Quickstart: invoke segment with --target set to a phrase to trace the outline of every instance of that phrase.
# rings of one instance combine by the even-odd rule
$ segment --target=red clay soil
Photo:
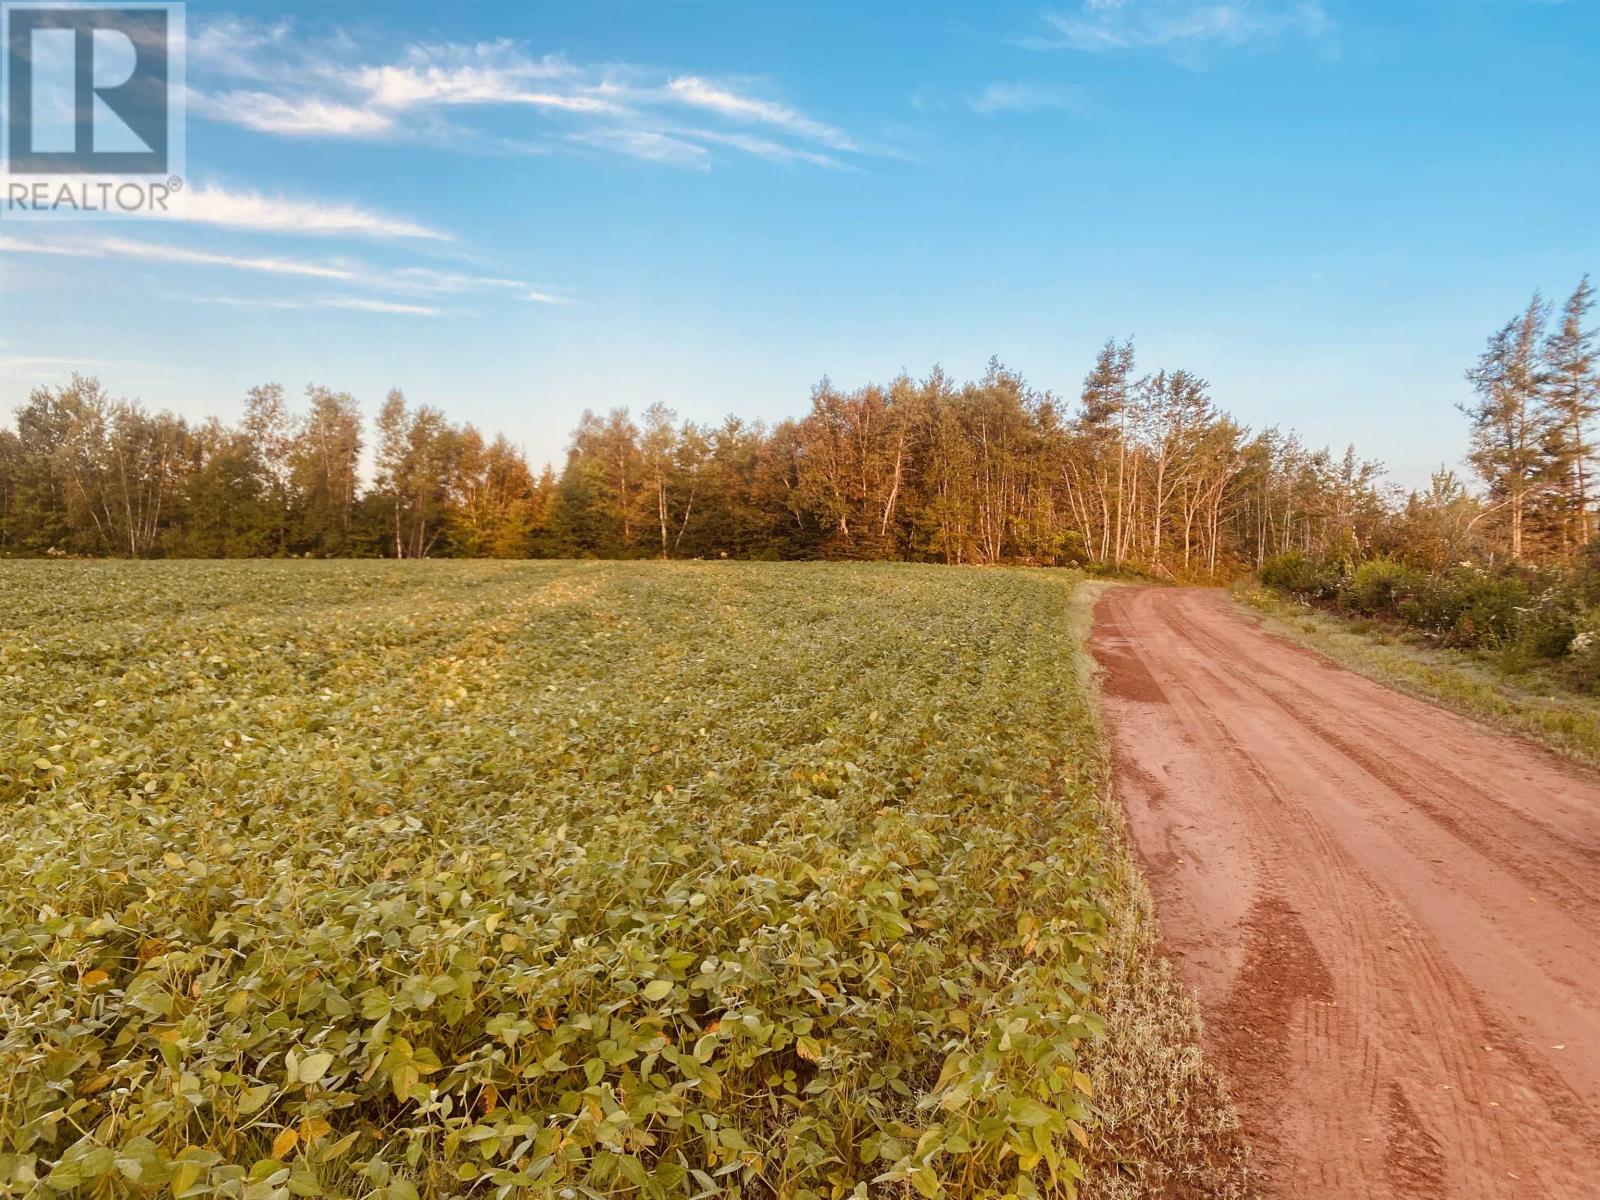
[[[1373,683],[1263,632],[1219,591],[1113,588],[1098,604],[1093,649],[1106,672],[1103,701],[1113,736],[1116,786],[1157,907],[1164,942],[1203,1006],[1208,1051],[1230,1080],[1264,1194],[1281,1198],[1508,1197],[1547,1200],[1600,1197],[1600,782],[1549,753]]]

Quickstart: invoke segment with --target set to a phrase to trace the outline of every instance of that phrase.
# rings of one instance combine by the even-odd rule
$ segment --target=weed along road
[[[1116,787],[1156,902],[1164,942],[1203,1005],[1208,1049],[1229,1078],[1266,1194],[1270,1197],[1600,1197],[1600,783],[1548,753],[1366,680],[1262,632],[1221,591],[1113,588],[1098,603],[1094,641],[1113,741]]]

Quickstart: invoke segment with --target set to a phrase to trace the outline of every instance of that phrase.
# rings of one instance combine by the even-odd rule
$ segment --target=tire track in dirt
[[[1593,902],[1593,884],[1600,870],[1600,842],[1575,840],[1560,824],[1539,823],[1527,812],[1499,809],[1494,831],[1481,826],[1483,812],[1494,809],[1498,800],[1471,771],[1471,754],[1463,762],[1438,756],[1426,759],[1384,759],[1368,750],[1367,744],[1381,744],[1384,728],[1358,703],[1346,707],[1348,729],[1322,722],[1299,702],[1296,683],[1268,665],[1248,678],[1248,686],[1260,692],[1345,757],[1365,768],[1375,779],[1400,792],[1459,839],[1496,858],[1515,855],[1520,875],[1541,875],[1549,892],[1580,920],[1592,921],[1599,915]],[[1237,654],[1237,642],[1225,640],[1200,626],[1189,626],[1187,634],[1217,659],[1229,659]],[[1510,741],[1515,755],[1560,763],[1549,751]],[[1590,935],[1600,935],[1599,924],[1589,926]],[[1163,617],[1171,626],[1171,613]]]
[[[1370,682],[1260,631],[1219,591],[1115,588],[1099,602],[1095,635],[1118,790],[1160,914],[1163,938],[1208,1015],[1207,1047],[1230,1076],[1266,1194],[1287,1197],[1586,1198],[1600,1196],[1600,783],[1547,753]]]

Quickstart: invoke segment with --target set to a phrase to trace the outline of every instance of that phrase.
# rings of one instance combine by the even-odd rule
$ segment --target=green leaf
[[[1024,1097],[1013,1102],[1012,1115],[1017,1122],[1025,1127],[1032,1128],[1047,1124],[1053,1119],[1054,1113],[1048,1108],[1034,1100]]]
[[[298,1080],[304,1084],[315,1084],[323,1078],[334,1060],[334,1055],[326,1052],[318,1052],[306,1056],[298,1065]]]
[[[248,1115],[254,1113],[264,1106],[277,1090],[272,1084],[262,1084],[250,1088],[241,1094],[238,1104],[238,1110],[241,1115]]]

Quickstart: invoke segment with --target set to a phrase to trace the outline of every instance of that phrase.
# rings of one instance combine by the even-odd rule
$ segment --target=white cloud
[[[472,43],[416,43],[406,47],[399,59],[399,65],[412,69],[449,71],[465,69],[476,69],[492,71],[507,78],[524,82],[561,81],[568,83],[583,83],[590,75],[589,71],[570,62],[562,54],[530,55],[521,43],[509,37]]]
[[[695,76],[682,76],[669,81],[666,89],[675,98],[684,104],[715,112],[725,117],[767,125],[840,150],[849,151],[859,149],[850,137],[834,127],[811,119],[784,105],[739,94],[725,87],[717,86]]]
[[[187,63],[236,79],[283,78],[286,53],[292,53],[291,26],[283,20],[269,24],[225,15],[203,23],[190,24],[186,49]]]
[[[858,169],[834,156],[747,134],[699,130],[683,131],[683,136],[695,138],[715,144],[730,146],[753,156],[781,163],[802,162],[830,169]]]
[[[621,113],[623,108],[609,99],[590,94],[570,94],[547,90],[531,90],[519,85],[517,74],[486,67],[424,68],[385,66],[362,70],[357,79],[367,91],[371,103],[384,108],[402,110],[429,104],[454,105],[520,105],[579,113]]]
[[[393,302],[361,297],[329,297],[319,299],[316,303],[323,307],[338,308],[389,314],[424,315],[437,315],[442,311],[438,308],[430,306]]]
[[[306,299],[284,300],[222,296],[174,296],[169,298],[199,303],[243,307],[264,308],[279,310],[301,310],[311,308],[328,308],[364,311],[386,314],[436,316],[444,311],[433,306],[393,302],[363,297],[321,296]]]
[[[570,134],[567,139],[572,143],[590,146],[650,162],[704,170],[709,168],[709,153],[705,147],[658,130],[620,127],[609,127]]]
[[[516,290],[529,287],[525,281],[501,277],[473,275],[469,273],[422,267],[409,267],[394,270],[388,274],[392,286],[399,290],[456,294],[475,291]]]
[[[293,26],[229,18],[204,25],[191,46],[190,74],[212,89],[193,90],[194,111],[203,117],[278,136],[359,139],[424,138],[435,145],[499,153],[540,153],[559,146],[585,146],[657,163],[706,170],[714,159],[711,147],[774,161],[836,168],[840,155],[893,154],[889,149],[865,147],[847,132],[785,104],[695,74],[671,74],[626,64],[577,65],[558,55],[534,56],[520,43],[506,39],[476,43],[414,44],[383,56],[341,32],[319,41],[295,38]],[[534,125],[529,135],[466,125],[471,109],[525,109]],[[705,127],[683,129],[685,109],[707,118]],[[764,129],[765,137],[725,128],[740,124]],[[461,124],[444,122],[443,111],[461,114]]]
[[[218,266],[244,271],[342,281],[356,279],[355,272],[337,266],[271,256],[249,257],[201,251],[164,243],[145,242],[115,237],[102,237],[70,241],[38,241],[6,236],[0,238],[0,253],[48,255],[94,259],[120,258],[192,265]]]
[[[1189,57],[1202,50],[1269,44],[1292,36],[1327,47],[1335,29],[1320,0],[1085,0],[1078,9],[1044,14],[1052,33],[1043,39],[1034,39],[1033,45],[1092,52],[1158,50]]]
[[[970,106],[976,112],[986,114],[1033,111],[1043,109],[1075,109],[1081,107],[1081,100],[1070,89],[1054,84],[1031,82],[994,82],[985,87],[981,93],[971,99]]]
[[[358,138],[376,136],[390,131],[395,125],[392,116],[365,107],[314,97],[291,99],[260,91],[232,91],[210,94],[190,88],[187,95],[194,111],[207,118],[267,133],[290,136]]]
[[[204,185],[190,190],[185,215],[187,220],[233,228],[327,236],[346,235],[443,241],[453,240],[451,235],[405,219],[388,216],[351,204],[332,204],[265,195],[251,191],[233,191],[217,185]]]
[[[16,378],[40,379],[53,378],[66,373],[82,371],[88,368],[102,369],[141,366],[145,364],[113,360],[85,358],[25,356],[16,357],[0,356],[0,375]]]
[[[118,237],[98,237],[68,240],[45,240],[0,236],[0,254],[45,255],[92,259],[126,259],[182,265],[213,267],[248,273],[310,279],[339,283],[381,292],[417,295],[459,295],[497,293],[520,297],[531,290],[527,281],[423,267],[385,268],[343,259],[317,260],[271,256],[250,256],[191,249],[162,242],[141,241]]]

